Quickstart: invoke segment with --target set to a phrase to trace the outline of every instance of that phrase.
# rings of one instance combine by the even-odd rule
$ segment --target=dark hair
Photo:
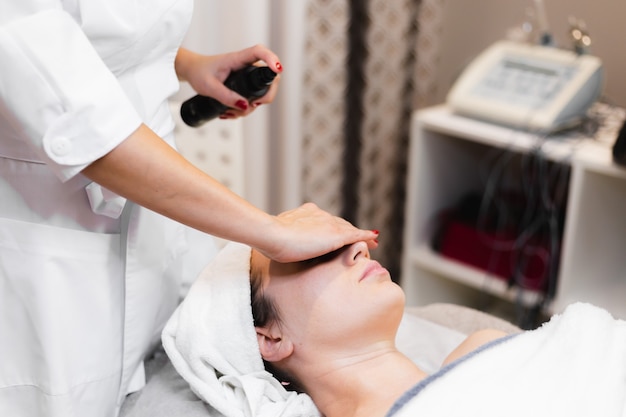
[[[264,327],[273,324],[279,324],[281,321],[278,310],[273,301],[273,300],[265,296],[262,286],[262,273],[259,269],[254,267],[251,262],[250,271],[251,295],[251,303],[254,326],[257,327]]]
[[[274,324],[281,326],[281,319],[278,308],[270,297],[266,296],[262,288],[263,280],[262,271],[254,267],[251,261],[250,266],[251,302],[253,321],[255,327],[265,327]],[[304,392],[300,385],[294,377],[276,367],[273,363],[263,360],[265,368],[270,373],[284,385],[286,389],[298,392]]]

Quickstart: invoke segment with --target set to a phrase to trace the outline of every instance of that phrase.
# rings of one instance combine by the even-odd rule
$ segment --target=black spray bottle
[[[276,76],[276,73],[266,66],[248,66],[236,71],[233,71],[224,82],[225,86],[243,96],[249,101],[259,98],[266,94],[270,87],[272,82]],[[197,95],[182,103],[181,108],[181,116],[183,121],[188,125],[192,127],[197,127],[227,111],[229,107],[210,97]]]

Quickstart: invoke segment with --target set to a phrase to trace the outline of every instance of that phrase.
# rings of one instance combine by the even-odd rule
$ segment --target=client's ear
[[[290,356],[293,351],[293,344],[285,337],[281,333],[274,325],[269,328],[263,327],[256,327],[256,333],[261,355],[263,359],[269,362],[278,362]]]

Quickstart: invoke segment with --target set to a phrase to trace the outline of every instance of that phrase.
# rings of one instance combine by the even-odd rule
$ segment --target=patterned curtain
[[[435,73],[438,56],[438,40],[441,18],[441,0],[310,0],[307,12],[306,66],[303,90],[303,197],[363,228],[380,230],[379,248],[372,255],[389,269],[393,278],[399,281],[403,238],[406,162],[411,114],[416,108],[429,104],[436,91]]]

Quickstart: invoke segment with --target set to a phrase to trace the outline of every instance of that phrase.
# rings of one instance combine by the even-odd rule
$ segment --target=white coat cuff
[[[11,21],[0,28],[0,62],[4,63],[0,80],[0,96],[15,119],[19,122],[32,147],[61,180],[65,181],[75,175],[92,162],[108,153],[138,128],[142,121],[114,76],[99,57],[78,25],[69,15],[60,10],[50,10]]]

